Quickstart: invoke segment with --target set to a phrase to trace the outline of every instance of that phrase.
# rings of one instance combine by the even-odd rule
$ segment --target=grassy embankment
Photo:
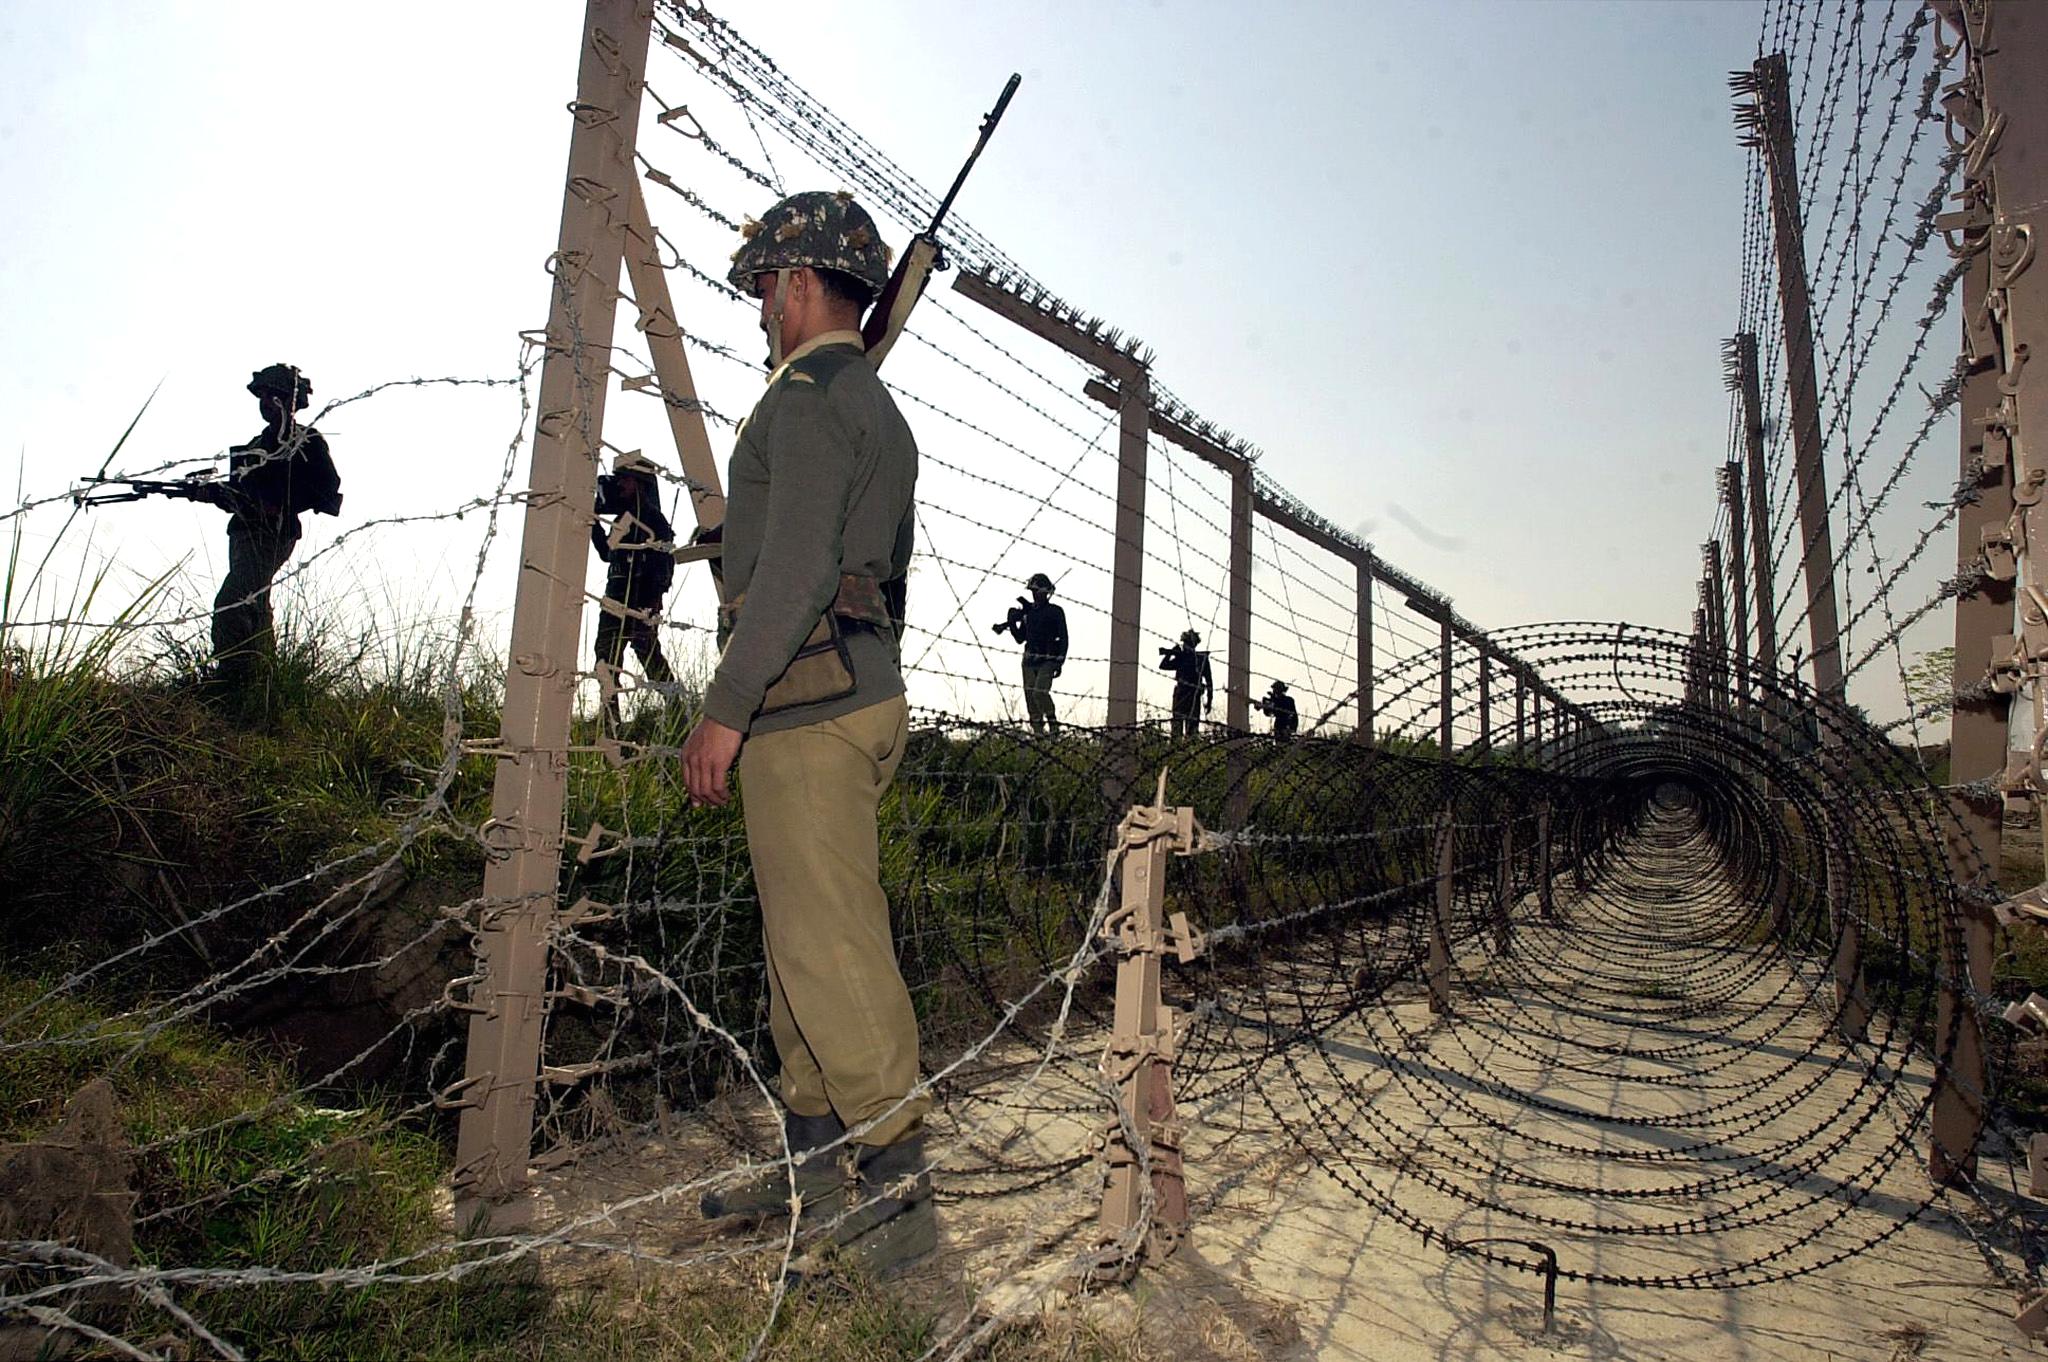
[[[287,620],[277,667],[260,702],[227,712],[194,681],[175,642],[137,663],[122,630],[15,633],[0,654],[0,881],[10,885],[10,926],[0,960],[0,1140],[32,1137],[53,1125],[69,1095],[94,1076],[112,1079],[134,1156],[138,1258],[161,1266],[325,1271],[391,1258],[435,1243],[450,1156],[446,1124],[388,1114],[418,1102],[416,1090],[309,1091],[289,1049],[223,1031],[212,1010],[164,1025],[153,1004],[183,990],[198,990],[320,900],[324,884],[274,895],[226,915],[215,910],[354,851],[389,846],[439,781],[450,713],[447,649],[359,640],[341,650]],[[451,1281],[349,1287],[279,1284],[179,1292],[181,1302],[252,1356],[322,1358],[741,1357],[766,1322],[766,1297],[741,1269],[711,1267],[698,1274],[548,1287],[488,1269]],[[978,892],[963,868],[989,856],[1012,797],[1001,775],[1030,776],[1017,756],[990,753],[932,765],[890,810],[901,828],[937,831],[890,838],[893,876],[914,880],[932,905]],[[725,898],[742,865],[706,852],[735,830],[730,813],[685,815],[668,763],[641,763],[610,774],[594,759],[579,764],[575,814],[617,828],[669,828],[689,816],[697,845],[686,859],[654,859],[634,893],[683,893],[697,903]],[[934,1320],[889,1292],[865,1291],[823,1302],[796,1302],[776,1327],[771,1357],[875,1360],[916,1354],[930,1339]],[[440,793],[447,807],[398,849],[399,870],[429,900],[455,904],[475,891],[482,860],[460,830],[485,816],[490,763],[469,759]],[[987,921],[951,924],[950,953],[1012,963],[1018,978],[1065,947],[1066,887],[1043,886]],[[1131,1357],[1134,1347],[1076,1326],[998,1337],[989,1357]],[[1011,864],[1077,865],[1100,857],[1095,829],[1084,839],[1047,803],[1030,853]],[[177,1332],[149,1306],[98,1303],[89,1315],[127,1338]],[[496,730],[495,696],[488,684],[468,684],[455,694],[466,734]],[[108,955],[148,937],[158,945],[108,969]],[[957,802],[982,789],[978,819]],[[943,988],[924,989],[927,1007],[943,1005]],[[422,1261],[428,1271],[456,1266],[447,1256]],[[1085,769],[1065,776],[1078,799]]]

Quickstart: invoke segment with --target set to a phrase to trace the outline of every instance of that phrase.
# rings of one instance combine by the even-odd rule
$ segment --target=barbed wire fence
[[[1251,1112],[1346,1192],[1439,1249],[1572,1282],[1662,1290],[1749,1288],[1830,1271],[1938,1212],[1962,1223],[2019,1297],[2039,1292],[2036,1228],[1985,1189],[2026,1137],[1997,1086],[1983,1092],[1990,1142],[1948,1152],[1978,1172],[1952,1186],[1910,1179],[1957,1035],[1936,1013],[1945,988],[1988,1023],[2004,1002],[1956,975],[1947,950],[1965,901],[1947,851],[1966,832],[1924,762],[1783,669],[1738,668],[1683,635],[1601,622],[1485,630],[1284,491],[1253,447],[1199,419],[1148,370],[1144,534],[1119,544],[1119,415],[1087,390],[1098,369],[935,286],[888,376],[920,436],[919,535],[902,656],[916,709],[910,746],[881,814],[883,875],[921,1028],[939,1196],[959,1222],[997,1227],[945,1251],[976,1301],[927,1350],[965,1357],[1055,1289],[1142,1261],[1160,1205],[1114,1234],[1101,1227],[1101,1151],[1123,1136],[1146,1174],[1160,1173],[1102,1064],[1113,1021],[1119,823],[1162,769],[1168,798],[1209,824],[1205,851],[1176,860],[1168,898],[1202,929],[1206,949],[1168,984],[1183,1026],[1169,1032],[1179,1148],[1224,1168]],[[248,1354],[216,1317],[247,1297],[462,1282],[569,1258],[759,1275],[774,1302],[753,1351],[768,1347],[798,1230],[695,1223],[695,1197],[753,1163],[789,1160],[774,1123],[758,911],[737,810],[689,808],[675,760],[704,672],[715,597],[687,566],[661,620],[686,679],[630,686],[624,726],[601,726],[595,669],[554,658],[574,689],[553,882],[515,901],[471,890],[496,848],[486,789],[502,757],[498,691],[474,683],[505,638],[484,607],[503,512],[556,494],[518,482],[528,437],[551,418],[530,383],[543,361],[571,352],[622,407],[589,446],[658,445],[674,408],[730,432],[761,376],[749,311],[721,277],[740,220],[786,188],[842,184],[901,232],[918,230],[935,197],[708,8],[663,2],[652,15],[645,118],[630,164],[654,188],[656,259],[682,292],[669,319],[629,311],[615,338],[532,333],[513,377],[419,381],[512,384],[520,407],[491,491],[426,519],[474,527],[476,567],[436,676],[441,731],[381,835],[331,844],[316,863],[164,925],[131,919],[95,953],[7,998],[0,1061],[73,1089],[98,1076],[136,1093],[193,1026],[286,1011],[373,981],[377,1019],[273,1086],[143,1128],[121,1155],[138,1173],[130,1244],[118,1253],[32,1232],[9,1242],[0,1311],[131,1357]],[[1920,12],[1855,6],[1822,39],[1823,6],[1767,4],[1762,31],[1798,72],[1803,195],[1831,199],[1813,269],[1827,440],[1843,457],[1836,570],[1863,554],[1878,580],[1848,612],[1858,676],[1926,616],[1890,604],[1954,506],[1901,532],[1883,515],[1955,399],[1902,413],[1904,384],[1955,367],[1924,356],[1955,279],[1928,259],[1933,210],[1958,161],[1923,137],[1937,80]],[[336,1154],[387,1133],[443,1135],[473,1099],[462,1029],[505,996],[474,943],[539,898],[546,914],[535,1070],[531,1146],[500,1153],[532,1217],[469,1229],[447,1208],[404,1248],[306,1258],[202,1255],[205,1222],[287,1188],[351,1188],[372,1174]],[[1177,742],[1160,729],[1167,679],[1140,666],[1135,722],[1109,725],[1119,562],[1137,562],[1141,640],[1228,636],[1234,592],[1247,604],[1239,693],[1284,678],[1305,700],[1304,736],[1288,743],[1224,722]],[[1016,658],[987,632],[1032,570],[1054,575],[1075,627],[1056,733],[1018,722]],[[1772,545],[1782,639],[1802,626],[1786,379],[1773,346],[1765,363]],[[1130,357],[1140,348],[1069,306],[958,218],[945,240],[958,272]],[[198,625],[202,610],[9,615],[10,642],[66,629],[114,636]],[[1742,237],[1742,327],[1767,333],[1775,318],[1761,168]],[[681,396],[645,338],[668,324],[704,369]],[[1865,933],[1852,991],[1839,966],[1844,920]],[[297,1142],[225,1160],[285,1116]],[[56,490],[26,498],[10,520],[68,514]],[[324,555],[394,532],[381,521],[346,528]],[[1892,304],[1910,286],[1930,297],[1911,330]],[[587,268],[556,257],[550,272],[565,297]],[[212,1161],[232,1169],[204,1186],[173,1173]],[[1874,455],[1893,465],[1867,497],[1859,470]],[[318,553],[293,566],[310,584],[335,566]],[[1519,1248],[1467,1226],[1511,1223]],[[580,580],[584,633],[603,606]]]

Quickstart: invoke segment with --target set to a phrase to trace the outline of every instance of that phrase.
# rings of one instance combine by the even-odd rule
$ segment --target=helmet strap
[[[790,280],[792,271],[787,266],[776,270],[776,280],[769,321],[770,373],[780,368],[784,360],[783,345],[783,327]]]

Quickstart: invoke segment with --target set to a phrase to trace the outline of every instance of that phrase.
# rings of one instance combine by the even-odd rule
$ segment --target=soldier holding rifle
[[[1176,739],[1196,736],[1202,715],[1213,707],[1214,684],[1209,652],[1199,649],[1200,637],[1196,631],[1189,629],[1183,633],[1177,646],[1159,648],[1161,670],[1173,673],[1175,681],[1171,704],[1171,734]]]
[[[940,257],[935,234],[1018,82],[1013,75],[928,229],[913,239],[894,275],[876,223],[847,193],[809,192],[786,197],[746,227],[727,279],[757,301],[771,368],[766,391],[741,429],[729,467],[727,513],[722,530],[724,650],[681,758],[692,801],[724,805],[736,759],[763,926],[771,1031],[780,1062],[785,1141],[798,1160],[705,1194],[705,1214],[763,1216],[790,1212],[793,1179],[804,1222],[824,1225],[822,1250],[877,1276],[896,1272],[936,1247],[937,1223],[922,1123],[931,1101],[918,1084],[918,1022],[894,953],[888,900],[880,885],[878,808],[908,744],[908,713],[900,657],[919,453],[910,429],[876,372]],[[822,1269],[826,1260],[809,1256],[794,1269],[799,1277]]]
[[[1005,620],[994,627],[998,634],[1006,632],[1025,646],[1022,660],[1023,688],[1029,719],[1035,732],[1060,730],[1050,684],[1061,674],[1069,647],[1064,610],[1050,600],[1054,590],[1054,582],[1043,572],[1033,574],[1026,584],[1032,598],[1018,598],[1018,605],[1010,609]]]
[[[254,373],[246,389],[257,398],[266,426],[251,442],[231,448],[227,480],[193,478],[163,482],[121,479],[90,479],[94,486],[120,486],[127,490],[112,493],[80,492],[74,495],[79,504],[101,504],[159,495],[205,502],[228,512],[229,567],[214,600],[211,633],[217,680],[229,694],[243,694],[275,653],[274,623],[269,600],[270,585],[302,535],[301,513],[338,514],[342,503],[339,478],[323,435],[313,427],[298,425],[295,414],[308,406],[313,385],[296,367],[279,362]]]
[[[1272,735],[1276,740],[1285,741],[1292,739],[1298,731],[1298,708],[1285,683],[1277,679],[1272,682],[1268,695],[1253,701],[1254,707],[1272,718]]]

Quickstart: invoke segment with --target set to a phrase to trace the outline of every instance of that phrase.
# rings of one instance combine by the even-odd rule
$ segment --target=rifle
[[[946,264],[936,233],[1022,80],[1020,74],[1012,74],[991,111],[982,120],[976,142],[925,231],[912,238],[891,277],[875,301],[861,332],[870,362],[878,368],[901,333],[931,274]]]
[[[993,632],[999,635],[1006,632],[1025,619],[1029,604],[1024,596],[1017,597],[1018,605],[1009,608],[1005,620],[994,625]]]
[[[75,504],[82,506],[138,501],[154,496],[197,501],[219,506],[226,505],[230,490],[224,482],[210,477],[196,475],[174,480],[87,477],[82,480],[87,486],[73,491],[72,498]],[[96,488],[118,488],[127,490],[100,492]]]

